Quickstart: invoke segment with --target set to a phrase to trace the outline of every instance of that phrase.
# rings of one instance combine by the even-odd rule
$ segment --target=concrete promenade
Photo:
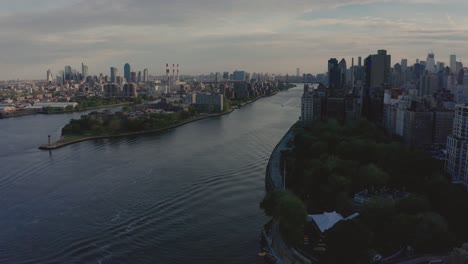
[[[285,244],[281,236],[278,223],[274,220],[270,232],[263,232],[269,235],[266,239],[268,242],[268,246],[271,255],[276,257],[277,263],[296,264],[309,264],[316,263],[311,260],[306,258],[296,251]],[[295,125],[293,125],[277,145],[273,151],[270,157],[266,172],[266,188],[268,192],[285,189],[281,167],[281,151],[289,149],[287,143],[294,138],[294,131]]]

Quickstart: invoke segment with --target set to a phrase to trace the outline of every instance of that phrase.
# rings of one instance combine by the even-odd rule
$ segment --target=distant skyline
[[[0,79],[45,79],[47,68],[56,73],[68,65],[79,70],[82,62],[89,66],[89,74],[110,74],[110,67],[117,67],[122,73],[125,62],[130,63],[134,69],[142,70],[147,67],[151,75],[164,75],[166,63],[179,63],[181,74],[197,74],[221,71],[245,70],[251,72],[264,72],[296,75],[296,68],[300,68],[302,73],[322,73],[326,71],[327,62],[330,57],[345,58],[350,66],[352,57],[365,56],[376,53],[377,49],[386,49],[392,57],[392,65],[406,57],[410,66],[417,58],[425,60],[429,52],[434,51],[436,61],[442,61],[449,66],[449,54],[456,54],[458,60],[468,58],[468,30],[466,30],[468,1],[464,0],[317,0],[174,0],[170,1],[152,0],[133,1],[129,0],[16,0],[0,3]]]

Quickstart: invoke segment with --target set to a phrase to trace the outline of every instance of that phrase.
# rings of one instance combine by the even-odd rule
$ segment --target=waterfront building
[[[447,172],[451,175],[453,182],[461,183],[468,186],[468,104],[457,104],[455,109],[452,132],[447,141],[447,157],[446,168]]]
[[[250,96],[249,86],[251,86],[246,82],[238,82],[234,84],[234,97],[239,99],[240,98],[245,98]]]
[[[224,107],[223,102],[223,96],[222,94],[218,94],[204,93],[199,92],[197,93],[188,93],[184,100],[184,103],[191,104],[200,111],[205,112],[222,112]]]
[[[126,82],[130,82],[131,80],[131,67],[129,63],[126,63],[124,66],[124,77]]]
[[[304,90],[303,94],[301,98],[301,123],[302,127],[311,127],[314,122],[321,119],[321,99],[313,90],[308,84],[304,84]]]

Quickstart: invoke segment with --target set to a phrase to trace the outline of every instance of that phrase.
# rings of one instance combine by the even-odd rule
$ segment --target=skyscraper
[[[67,81],[71,81],[73,78],[72,70],[71,66],[65,66],[64,75],[64,80]]]
[[[137,82],[140,83],[142,82],[142,73],[143,72],[139,71],[138,72]]]
[[[366,85],[368,88],[379,87],[383,87],[390,84],[390,74],[391,56],[387,54],[387,50],[378,50],[378,53],[373,55],[368,56],[365,61],[366,73]]]
[[[345,83],[346,85],[347,80],[346,76],[347,68],[347,64],[345,59],[343,57],[342,59],[339,63],[339,67],[341,72],[341,85],[342,87]]]
[[[148,82],[148,70],[146,67],[143,72],[143,82],[146,82],[144,83]]]
[[[111,67],[110,70],[110,82],[112,83],[116,83],[118,74],[118,69],[115,67]]]
[[[432,52],[427,55],[426,66],[426,70],[427,70],[432,73],[436,71],[435,68],[435,63],[434,52],[433,54]]]
[[[329,88],[334,89],[341,89],[342,79],[341,71],[339,67],[338,62],[336,58],[332,58],[328,60],[328,70]]]
[[[452,54],[454,55],[450,55],[450,69],[451,73],[457,73],[457,68],[456,55]]]
[[[85,80],[86,80],[86,79],[88,75],[88,67],[86,64],[85,66],[83,62],[82,64],[82,79]]]
[[[402,59],[401,62],[401,68],[402,72],[405,72],[408,66],[408,60],[406,59]]]
[[[52,82],[53,81],[53,77],[52,73],[50,69],[48,69],[47,72],[47,79],[46,77],[47,82]]]
[[[126,63],[124,66],[124,77],[126,81],[127,82],[131,82],[131,67],[129,63]]]
[[[300,68],[296,68],[296,77],[299,77],[300,75]]]

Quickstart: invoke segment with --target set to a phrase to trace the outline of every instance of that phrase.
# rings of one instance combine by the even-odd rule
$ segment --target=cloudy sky
[[[350,57],[365,56],[379,49],[387,49],[392,56],[392,65],[406,57],[411,64],[416,58],[425,59],[429,51],[434,50],[436,61],[447,61],[451,53],[468,62],[468,1],[464,0],[171,0],[18,0],[12,1],[0,0],[0,79],[20,79],[45,78],[45,72],[49,68],[58,73],[66,64],[80,70],[82,61],[89,66],[90,74],[109,73],[109,67],[114,66],[123,70],[124,63],[129,62],[136,71],[147,67],[151,75],[164,74],[165,63],[180,63],[181,73],[194,74],[243,69],[252,72],[288,73],[295,74],[295,68],[300,67],[302,72],[319,73],[325,71],[328,57],[346,58],[350,64]]]

